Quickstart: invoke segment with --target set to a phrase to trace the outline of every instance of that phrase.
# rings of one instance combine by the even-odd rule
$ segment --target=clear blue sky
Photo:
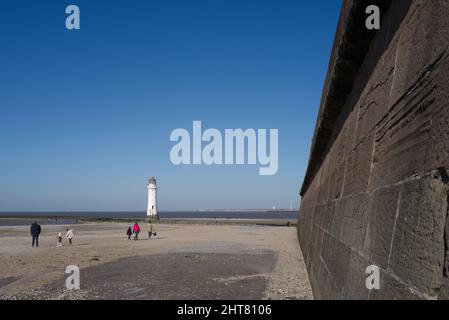
[[[146,210],[146,183],[149,176],[157,176],[159,187],[158,201],[161,210],[187,210],[203,208],[248,208],[289,207],[291,199],[298,206],[298,195],[308,160],[310,145],[341,4],[341,0],[305,1],[256,0],[110,1],[12,1],[2,1],[0,8],[0,111],[0,211],[115,210]],[[275,176],[258,176],[258,166],[173,166],[168,155],[173,144],[169,140],[170,131],[177,128],[191,129],[193,120],[201,120],[206,128],[279,128],[279,171]],[[70,4],[79,5],[81,12],[81,31],[65,30],[65,7]]]

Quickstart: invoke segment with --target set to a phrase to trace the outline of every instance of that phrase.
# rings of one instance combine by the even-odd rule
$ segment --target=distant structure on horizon
[[[152,176],[148,181],[147,187],[148,191],[148,200],[147,215],[147,219],[150,220],[158,220],[157,205],[157,188],[156,179]]]

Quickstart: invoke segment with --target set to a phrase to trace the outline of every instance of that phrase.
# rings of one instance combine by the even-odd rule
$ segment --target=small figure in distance
[[[153,233],[153,226],[151,220],[150,220],[147,225],[148,236],[150,240],[152,236],[157,234],[155,233]]]
[[[136,221],[133,227],[133,230],[132,230],[134,234],[134,236],[133,240],[139,240],[138,238],[138,234],[139,234],[141,230],[140,227]]]
[[[32,246],[33,248],[36,244],[36,247],[38,247],[38,244],[39,236],[41,232],[41,226],[36,222],[34,222],[31,226],[30,231],[32,238]]]
[[[62,247],[62,234],[63,233],[59,232],[57,238],[57,247]]]
[[[128,228],[126,232],[127,237],[128,235],[128,240],[131,240],[132,230],[131,226],[129,227]]]
[[[69,241],[69,245],[72,245],[72,240],[74,237],[74,231],[71,229],[67,228],[67,232],[66,237]]]

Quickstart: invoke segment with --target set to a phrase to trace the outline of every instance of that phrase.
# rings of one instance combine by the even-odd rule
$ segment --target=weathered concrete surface
[[[325,85],[307,172],[301,192],[302,199],[298,229],[298,234],[315,297],[325,299],[449,299],[449,224],[448,219],[449,175],[449,0],[365,1],[345,0],[343,6]],[[377,3],[381,6],[382,20],[381,31],[368,31],[365,27],[365,7]],[[376,265],[381,269],[380,290],[369,291],[365,285],[367,265]]]
[[[164,300],[168,299],[177,300],[204,300],[225,299],[250,300],[263,299],[267,281],[261,274],[271,272],[276,261],[275,252],[266,252],[257,255],[243,254],[185,253],[175,253],[122,258],[116,261],[83,269],[82,274],[83,285],[82,292],[77,293],[82,299],[95,300]],[[72,299],[71,293],[63,289],[65,277],[41,288],[31,296],[22,295],[22,299],[54,299]]]

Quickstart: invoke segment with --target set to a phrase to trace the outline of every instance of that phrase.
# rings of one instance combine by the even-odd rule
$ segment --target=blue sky
[[[341,0],[311,1],[245,1],[202,0],[176,1],[16,1],[2,1],[0,8],[0,39],[2,43],[0,54],[0,211],[119,210],[146,210],[146,180],[153,175],[157,177],[159,186],[158,202],[160,210],[173,210],[288,207],[293,199],[298,207],[298,194],[306,168],[313,131],[341,4]],[[279,170],[275,176],[259,176],[257,166],[174,166],[170,161],[170,132],[178,127],[192,130],[193,120],[201,120],[204,128],[254,128],[279,129]],[[70,4],[78,5],[81,12],[81,30],[70,31],[65,28],[65,7]]]

